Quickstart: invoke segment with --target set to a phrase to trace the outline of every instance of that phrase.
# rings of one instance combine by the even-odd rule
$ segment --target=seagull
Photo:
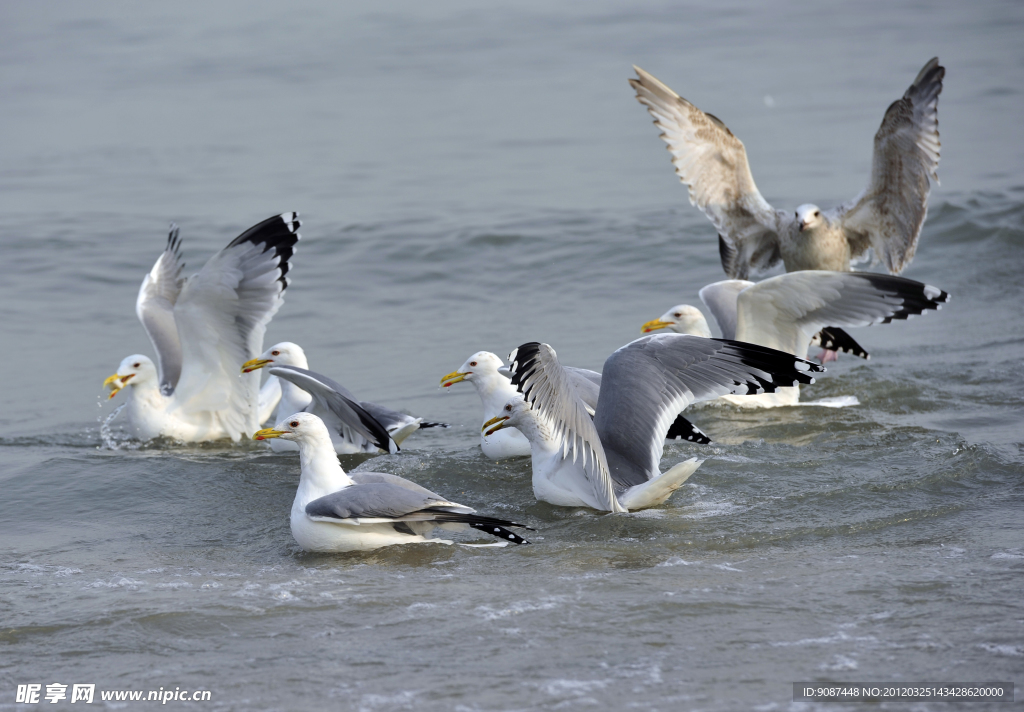
[[[483,404],[485,423],[500,415],[504,405],[519,392],[511,381],[511,376],[499,356],[490,352],[480,351],[470,356],[460,369],[444,376],[441,380],[441,386],[447,388],[457,383],[468,382],[475,386]],[[496,460],[531,455],[530,441],[513,427],[509,426],[489,434],[481,429],[481,447],[486,457]],[[563,367],[574,389],[591,415],[595,413],[601,385],[601,374],[591,370],[569,367]],[[698,428],[680,415],[673,423],[666,437],[675,440],[686,440],[702,444],[710,443],[711,439]]]
[[[757,283],[741,280],[725,280],[704,287],[699,294],[718,324],[724,338],[764,346],[805,358],[814,334],[826,324],[837,324],[848,327],[887,323],[938,309],[950,300],[948,293],[930,285],[901,277],[871,273],[806,270],[783,274]],[[644,334],[664,329],[669,331],[709,338],[711,333],[703,314],[694,306],[679,304],[658,318],[642,325]],[[749,407],[768,407],[798,404],[800,388],[792,387],[758,395],[730,395],[721,397],[721,401]]]
[[[446,388],[461,382],[467,382],[474,386],[483,404],[485,422],[497,415],[507,401],[517,393],[500,357],[491,352],[480,351],[470,356],[459,369],[444,376],[440,381],[441,387]],[[510,427],[488,435],[481,431],[481,447],[484,455],[490,459],[495,460],[526,456],[530,455],[530,443],[516,428]]]
[[[237,375],[238,364],[260,353],[266,327],[283,302],[290,260],[300,236],[298,214],[291,212],[271,217],[245,231],[210,259],[198,273],[184,280],[178,227],[172,225],[165,250],[142,282],[135,309],[156,351],[157,363],[140,353],[126,357],[103,385],[111,389],[110,399],[127,386],[127,422],[132,436],[146,440],[162,436],[189,443],[227,438],[236,442],[247,437],[261,423],[259,377]],[[273,395],[270,388],[263,396],[263,410]]]
[[[336,456],[331,435],[323,421],[312,413],[300,412],[285,418],[274,427],[260,430],[252,436],[254,440],[282,439],[294,443],[299,451],[301,474],[290,517],[291,532],[298,545],[306,551],[339,552],[376,549],[386,546],[419,542],[453,544],[450,540],[434,539],[427,536],[435,527],[455,531],[474,529],[497,537],[505,543],[528,544],[527,540],[508,528],[531,528],[510,521],[477,515],[470,507],[453,502],[402,477],[379,472],[359,472],[348,474],[343,470]]]
[[[701,209],[718,230],[720,261],[728,277],[743,280],[782,261],[787,272],[802,270],[851,271],[851,261],[868,258],[869,249],[891,274],[899,274],[913,258],[926,213],[931,180],[938,182],[937,169],[940,153],[937,106],[945,70],[934,57],[922,69],[902,98],[890,105],[875,136],[871,175],[867,188],[853,200],[825,212],[812,203],[799,206],[793,213],[773,208],[759,193],[752,177],[743,143],[716,117],[700,110],[644,70],[634,66],[639,79],[629,79],[639,102],[646,106],[667,145],[680,180],[688,187],[691,204]],[[818,357],[823,363],[838,359],[838,351],[868,354],[840,328],[827,326],[815,339],[824,349]]]
[[[809,270],[851,271],[851,261],[865,256],[870,248],[891,274],[899,274],[913,257],[926,213],[931,180],[938,182],[937,169],[940,152],[937,106],[945,71],[935,57],[927,62],[903,97],[890,105],[875,136],[871,175],[866,189],[856,198],[828,211],[806,203],[789,212],[773,208],[757,191],[742,143],[718,118],[697,108],[644,70],[634,67],[639,78],[629,80],[638,100],[654,118],[681,180],[688,188],[691,203],[703,211],[717,229],[722,267],[731,279],[747,279],[750,273],[767,270],[782,260],[786,271]]]
[[[512,425],[531,441],[533,491],[538,500],[561,506],[584,507],[611,512],[626,512],[662,504],[702,463],[695,456],[661,473],[660,464],[666,434],[675,418],[688,404],[730,394],[756,393],[799,382],[812,383],[811,373],[824,371],[821,366],[772,349],[739,342],[674,334],[656,334],[642,337],[618,349],[605,361],[599,398],[594,418],[578,395],[551,345],[533,342],[522,345],[510,356],[512,381],[522,393],[507,402],[501,414],[483,425],[492,432]]]
[[[271,378],[278,379],[281,395],[276,411],[279,418],[287,413],[303,411],[315,413],[328,424],[337,454],[392,452],[412,433],[420,428],[449,427],[445,423],[424,422],[422,418],[414,417],[371,402],[361,402],[345,387],[321,374],[308,370],[308,362],[303,349],[293,342],[281,342],[273,346],[258,357],[245,362],[241,367],[243,373],[250,373],[267,366]],[[279,442],[275,440],[270,443],[274,451],[293,451],[298,448],[290,441]],[[384,429],[385,433],[375,432],[372,425],[365,420],[367,415]],[[355,418],[353,405],[358,406],[361,413]]]

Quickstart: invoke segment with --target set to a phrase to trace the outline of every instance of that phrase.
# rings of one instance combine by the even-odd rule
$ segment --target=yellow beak
[[[648,333],[657,330],[674,326],[673,322],[668,322],[657,319],[645,323],[642,327],[642,333]]]
[[[103,386],[111,389],[111,392],[108,397],[108,400],[113,398],[127,383],[135,374],[130,374],[123,377],[116,373],[104,380]]]
[[[287,431],[281,431],[270,428],[266,428],[258,431],[252,436],[252,440],[261,440],[277,438],[282,436]]]
[[[490,435],[507,426],[508,416],[497,416],[484,423],[481,429],[482,431],[486,431],[484,435]],[[496,426],[489,430],[487,429],[491,426]]]
[[[456,371],[443,376],[440,382],[442,387],[446,388],[456,383],[464,381],[466,376],[470,374]]]
[[[256,358],[248,361],[243,364],[241,368],[242,373],[247,373],[262,368],[269,363],[273,363],[273,359],[260,359]]]

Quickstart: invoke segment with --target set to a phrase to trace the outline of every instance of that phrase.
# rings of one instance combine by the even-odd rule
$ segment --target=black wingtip
[[[441,422],[422,422],[418,425],[420,429],[433,428],[451,428],[450,424],[445,423]]]
[[[245,231],[231,242],[228,247],[236,246],[247,242],[264,245],[264,251],[274,249],[279,261],[279,266],[281,273],[279,279],[285,289],[289,285],[286,276],[289,270],[289,261],[294,254],[296,244],[300,238],[297,228],[301,225],[297,212],[289,212],[270,217]]]
[[[731,348],[724,352],[735,358],[747,368],[762,372],[764,376],[752,373],[747,381],[735,385],[748,387],[746,395],[776,392],[777,388],[815,383],[812,373],[821,373],[827,371],[823,366],[778,350],[745,342],[741,342],[723,339],[711,339],[725,344]]]
[[[713,442],[711,438],[704,433],[685,418],[680,415],[675,420],[670,427],[665,438],[672,440],[682,440],[699,444],[709,444]]]
[[[812,338],[812,344],[818,345],[822,348],[832,351],[847,353],[866,360],[870,360],[870,354],[861,346],[844,330],[837,327],[825,327]]]
[[[528,342],[521,345],[510,354],[509,361],[509,370],[511,374],[511,383],[526,397],[530,388],[523,389],[523,383],[534,370],[541,346],[541,342]]]
[[[912,316],[918,315],[928,310],[938,310],[942,304],[948,303],[951,297],[947,292],[936,287],[921,282],[898,276],[870,273],[858,273],[861,277],[867,280],[876,288],[901,299],[902,303],[898,311],[882,320],[881,323],[890,323],[894,320],[904,320]]]

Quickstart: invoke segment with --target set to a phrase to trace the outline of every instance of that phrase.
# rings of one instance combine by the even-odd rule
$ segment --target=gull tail
[[[440,512],[431,520],[440,524],[463,524],[508,542],[519,544],[530,544],[528,540],[511,531],[509,527],[521,528],[530,531],[536,530],[521,524],[505,520],[473,514],[467,514],[447,512]]]
[[[646,508],[660,504],[667,500],[675,490],[679,488],[698,468],[703,461],[696,458],[691,458],[683,462],[678,463],[667,471],[642,484],[631,487],[618,497],[620,504],[628,510],[633,511]]]

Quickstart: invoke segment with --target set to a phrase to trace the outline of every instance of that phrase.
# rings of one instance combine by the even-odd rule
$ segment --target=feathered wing
[[[639,485],[657,476],[666,436],[677,415],[689,404],[730,394],[741,395],[773,391],[777,388],[813,382],[812,373],[825,370],[819,366],[772,349],[746,343],[679,334],[652,334],[633,341],[614,352],[604,363],[602,388],[594,424],[605,452],[611,476],[619,486],[628,487]]]
[[[549,345],[536,342],[530,342],[520,346],[509,357],[512,382],[537,412],[538,417],[550,423],[553,437],[560,445],[566,458],[571,449],[573,461],[580,459],[597,499],[608,511],[617,512],[625,511],[617,500],[600,439],[586,404],[580,397],[577,390],[577,376],[573,376],[559,363],[555,351]]]
[[[938,182],[937,169],[940,156],[937,105],[945,70],[934,57],[922,69],[902,98],[890,105],[875,136],[871,175],[867,189],[853,201],[837,208],[831,218],[839,220],[850,244],[852,258],[862,256],[870,247],[891,274],[898,274],[912,260],[927,211],[927,204],[932,180]]]
[[[746,280],[724,280],[706,286],[700,290],[699,295],[701,299],[711,312],[722,333],[722,338],[731,340],[736,339],[737,301],[739,293],[755,284]]]
[[[272,418],[282,396],[282,390],[280,381],[276,376],[270,375],[264,383],[259,392],[259,421],[261,425]]]
[[[190,414],[209,412],[233,439],[246,436],[259,427],[258,397],[259,377],[257,373],[238,375],[239,365],[262,353],[262,343],[267,324],[282,304],[290,258],[299,238],[297,213],[286,213],[270,218],[247,230],[209,260],[200,272],[187,280],[173,309],[182,345],[182,372],[175,394],[175,406]]]
[[[274,366],[269,369],[270,374],[290,382],[310,394],[313,400],[307,411],[321,418],[329,429],[339,434],[347,441],[359,446],[367,442],[386,452],[395,453],[400,449],[381,423],[341,385],[321,374],[293,366]]]
[[[737,339],[760,344],[805,357],[813,335],[825,326],[866,326],[909,317],[929,309],[937,309],[950,298],[947,293],[935,287],[901,277],[878,274],[806,270],[788,273],[765,280],[739,294]]]
[[[172,223],[166,248],[142,282],[136,302],[136,313],[152,343],[157,357],[161,391],[169,396],[174,390],[180,377],[182,364],[182,350],[177,326],[175,322],[174,307],[184,283],[181,273],[184,267],[180,249],[179,228]]]
[[[510,531],[508,527],[530,528],[515,522],[475,514],[473,509],[450,501],[403,478],[382,473],[361,473],[362,476],[353,475],[356,484],[306,504],[305,513],[311,520],[353,526],[369,524],[412,522],[432,522],[438,524],[462,524],[515,544],[529,544],[527,540]]]
[[[780,214],[761,196],[753,180],[743,143],[716,117],[702,111],[645,71],[634,66],[638,78],[629,80],[638,100],[654,118],[668,149],[680,180],[688,187],[691,203],[703,211],[718,230],[723,268],[731,278],[746,278],[750,272],[768,269],[781,260],[778,237]]]
[[[585,404],[589,413],[593,415],[595,411],[600,391],[601,374],[591,370],[572,367],[564,367],[577,395]]]

